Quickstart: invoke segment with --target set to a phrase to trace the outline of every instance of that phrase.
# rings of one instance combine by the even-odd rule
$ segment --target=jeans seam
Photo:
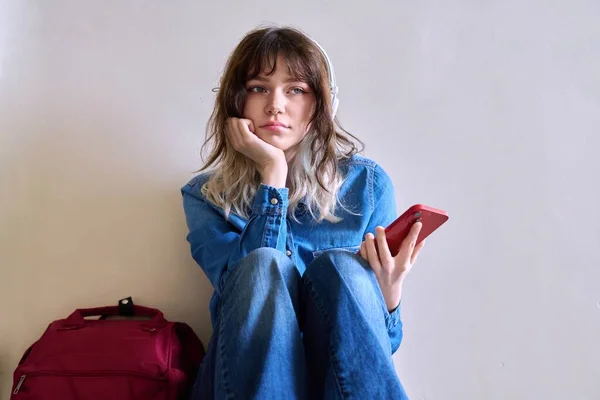
[[[322,306],[317,293],[315,289],[314,290],[314,285],[310,278],[305,275],[305,278],[309,292],[310,296],[313,300],[313,304],[315,308],[325,324],[328,331],[331,332],[332,330],[332,326],[330,318],[328,314]],[[337,372],[340,368],[340,363],[339,361],[333,352],[333,349],[331,345],[331,340],[329,340],[328,347],[329,356],[332,363],[332,367],[334,377],[339,391],[343,398],[347,398],[346,390],[341,386],[343,386],[340,382]]]
[[[223,329],[222,316],[223,308],[225,307],[221,307],[221,315],[219,319],[219,336],[220,338],[219,349],[221,360],[222,369],[221,370],[221,374],[223,385],[224,392],[226,399],[233,399],[235,394],[230,392],[228,382],[228,373],[227,366],[225,362],[225,341],[223,336],[224,332]],[[223,306],[226,300],[224,296],[222,303]]]

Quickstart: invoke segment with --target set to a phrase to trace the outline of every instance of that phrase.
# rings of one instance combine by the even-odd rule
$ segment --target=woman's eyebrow
[[[248,80],[250,81],[269,82],[270,80],[269,78],[265,76],[260,75]],[[293,83],[300,82],[304,83],[305,82],[301,80],[294,77],[289,77],[283,82],[288,83]]]
[[[248,80],[250,81],[254,81],[267,82],[270,80],[267,77],[259,75],[251,79]]]

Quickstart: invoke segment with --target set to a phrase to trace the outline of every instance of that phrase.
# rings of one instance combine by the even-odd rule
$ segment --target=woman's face
[[[246,83],[247,97],[244,105],[243,118],[249,119],[253,122],[257,136],[268,143],[284,151],[288,162],[294,156],[298,143],[302,140],[308,131],[309,120],[315,105],[315,97],[308,84],[304,82],[295,80],[289,73],[288,63],[281,57],[277,61],[277,67],[272,75],[261,74]]]

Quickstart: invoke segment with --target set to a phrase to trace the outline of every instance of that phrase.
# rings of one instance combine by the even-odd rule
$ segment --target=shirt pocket
[[[316,250],[312,252],[313,254],[313,260],[325,252],[335,250],[341,250],[350,252],[354,253],[358,253],[360,249],[360,245],[357,245],[353,246],[347,246],[335,247],[324,249]]]

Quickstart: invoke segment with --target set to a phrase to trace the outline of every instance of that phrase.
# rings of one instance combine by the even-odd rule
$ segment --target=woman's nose
[[[283,95],[278,93],[275,91],[269,96],[269,100],[267,104],[266,110],[267,114],[276,115],[284,112],[285,108],[285,100]]]

